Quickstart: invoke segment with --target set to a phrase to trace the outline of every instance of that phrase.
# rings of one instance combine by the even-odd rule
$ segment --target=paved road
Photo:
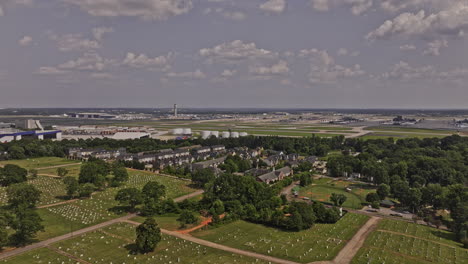
[[[205,240],[193,237],[192,235],[182,234],[178,232],[161,229],[161,233],[165,234],[196,243],[205,246],[225,251],[254,258],[261,259],[272,262],[276,263],[285,264],[299,264],[296,262],[290,261],[277,258],[266,255],[256,253],[242,250],[230,247],[215,243]],[[139,225],[140,223],[129,220],[123,221],[131,224]]]
[[[119,218],[114,219],[92,226],[85,228],[60,236],[26,246],[27,247],[17,248],[13,250],[4,252],[0,254],[0,260],[24,253],[31,250],[48,246],[48,245],[64,240],[69,239],[75,236],[79,235],[102,228],[113,224],[128,220],[136,216],[136,214],[129,214]],[[175,202],[179,202],[193,197],[201,194],[205,191],[201,190],[174,199]]]

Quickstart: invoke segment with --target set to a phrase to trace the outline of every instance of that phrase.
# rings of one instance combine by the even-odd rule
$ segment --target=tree
[[[7,188],[7,192],[8,202],[9,206],[15,209],[22,207],[29,208],[35,208],[36,204],[40,199],[41,192],[35,186],[25,183],[19,183],[11,185]]]
[[[9,185],[23,182],[27,181],[28,170],[27,172],[27,170],[16,165],[11,164],[7,164],[3,167],[5,168],[0,168],[0,185],[3,186],[9,186]]]
[[[1,251],[3,247],[7,245],[9,237],[7,236],[9,235],[7,230],[8,222],[7,218],[6,211],[2,211],[0,208],[0,251]]]
[[[106,177],[109,173],[109,165],[105,161],[99,160],[92,160],[94,161],[89,161],[83,164],[81,167],[78,180],[80,184],[91,183],[95,185],[95,187],[102,188],[106,185]]]
[[[337,206],[341,207],[347,199],[347,197],[343,194],[332,193],[330,199],[334,204],[336,206]]]
[[[135,243],[138,251],[141,253],[148,253],[154,251],[157,245],[161,240],[161,232],[159,227],[154,218],[147,218],[144,223],[140,224],[136,229],[136,239]]]
[[[20,210],[16,210],[15,218],[12,223],[12,227],[16,231],[11,237],[11,241],[14,245],[23,246],[31,242],[34,237],[35,237],[36,233],[40,231],[44,231],[44,226],[41,224],[42,220],[36,211],[36,210],[28,208],[27,206],[21,206]]]
[[[166,188],[165,186],[154,181],[149,181],[151,182],[146,183],[142,189],[142,193],[145,199],[151,199],[155,201],[158,201],[163,198],[166,194]]]
[[[118,191],[115,197],[115,200],[119,202],[120,204],[129,206],[130,211],[134,211],[135,207],[143,202],[143,197],[142,193],[139,189],[135,188],[126,188]]]
[[[80,187],[80,186],[77,179],[75,177],[69,176],[67,176],[63,178],[63,181],[66,186],[65,187],[67,192],[67,196],[71,198],[77,193]]]
[[[411,188],[407,194],[405,195],[401,201],[403,204],[408,206],[412,209],[413,213],[417,211],[418,211],[422,201],[422,193],[420,189],[416,188]]]
[[[195,171],[192,175],[192,180],[196,186],[200,187],[200,188],[204,187],[206,183],[213,181],[216,177],[212,169],[206,168],[207,169],[195,170]]]
[[[57,169],[57,175],[60,177],[65,177],[69,172],[66,168],[60,167],[58,168]]]
[[[383,200],[390,195],[390,186],[386,184],[382,183],[384,184],[380,184],[377,189],[377,195],[379,196],[380,200]]]
[[[300,176],[300,185],[303,187],[310,185],[312,182],[312,178],[310,174],[308,173],[302,173]]]
[[[370,203],[377,202],[379,202],[381,200],[379,195],[377,193],[371,192],[373,193],[368,193],[366,196],[366,201]]]
[[[196,223],[198,219],[197,218],[193,212],[188,210],[183,210],[180,215],[177,221],[181,222],[181,225],[184,226],[187,224],[192,224]]]
[[[123,183],[127,181],[128,181],[129,177],[128,172],[125,167],[121,166],[117,166],[113,168],[113,177],[112,182],[113,186],[118,186]]]
[[[79,197],[91,197],[92,193],[94,192],[96,188],[94,184],[88,183],[84,183],[86,184],[80,184],[78,190]]]
[[[215,201],[212,206],[213,209],[216,214],[219,215],[223,214],[225,212],[225,208],[223,202],[219,199]]]
[[[25,151],[23,147],[16,145],[12,145],[8,150],[8,152],[11,158],[14,159],[24,159],[26,158],[25,153]]]

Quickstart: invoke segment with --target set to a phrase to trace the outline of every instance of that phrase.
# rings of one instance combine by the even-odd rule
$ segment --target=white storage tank
[[[230,136],[230,132],[222,132],[222,138],[229,138]]]
[[[183,130],[183,134],[186,135],[191,135],[192,133],[192,132],[191,128],[184,128]]]
[[[219,131],[212,131],[211,134],[211,136],[213,136],[217,138],[219,137]]]
[[[183,133],[183,129],[181,128],[177,128],[172,130],[172,134],[177,135],[181,135]]]
[[[239,132],[231,132],[231,137],[234,138],[239,138]]]
[[[248,133],[244,132],[242,132],[238,134],[242,137],[248,136]]]
[[[201,137],[204,139],[206,139],[210,137],[211,136],[211,132],[209,131],[202,131],[201,133]]]

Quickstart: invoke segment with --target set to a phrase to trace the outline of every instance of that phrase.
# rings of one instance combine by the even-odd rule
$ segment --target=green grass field
[[[386,133],[381,132],[383,133],[372,133],[365,135],[359,138],[366,140],[375,139],[381,139],[394,138],[395,140],[403,138],[421,138],[419,139],[428,138],[442,138],[450,135],[447,134],[446,136],[434,134],[427,134],[403,133],[405,132],[400,133],[396,132]]]
[[[69,171],[68,172],[66,176],[70,176],[77,177],[79,176],[80,168],[81,170],[81,165],[72,165],[70,166],[62,167]],[[53,175],[57,175],[57,168],[51,168],[47,169],[44,169],[38,170],[38,174],[44,174]]]
[[[322,202],[331,203],[330,198],[332,193],[343,194],[348,198],[343,205],[343,207],[355,209],[360,209],[363,207],[360,203],[365,202],[365,198],[367,194],[371,192],[375,192],[375,189],[368,185],[358,184],[346,181],[337,180],[333,180],[328,178],[323,178],[314,180],[312,185],[305,187],[300,188],[299,192],[299,196],[303,197],[307,197],[313,200]],[[351,188],[351,192],[347,192],[344,188]]]
[[[51,204],[64,201],[60,198],[66,195],[65,186],[61,179],[44,176],[39,176],[35,179],[28,180],[28,183],[34,185],[37,189],[41,191],[41,198],[38,204],[38,206]],[[0,206],[7,203],[6,187],[0,187]]]
[[[164,229],[172,231],[181,230],[180,226],[181,228],[180,222],[177,221],[178,217],[178,215],[161,215],[163,216],[158,216],[154,217],[159,226]],[[146,218],[141,216],[137,216],[135,217],[130,220],[142,223],[144,222]],[[198,225],[196,224],[192,225],[188,225],[183,229],[189,229],[194,226]]]
[[[153,173],[136,171],[129,171],[130,178],[126,185],[118,188],[109,188],[101,192],[96,192],[90,199],[84,199],[73,202],[40,209],[38,211],[43,220],[43,224],[45,227],[45,232],[39,232],[37,239],[42,240],[57,236],[92,225],[118,217],[125,213],[113,209],[117,208],[118,203],[113,199],[120,188],[131,187],[142,188],[148,181],[156,181],[166,186],[166,193],[168,198],[176,198],[190,193],[196,190],[188,186],[190,182],[162,176]],[[55,195],[62,191],[59,187],[55,187],[50,190],[57,190],[57,192],[52,192],[45,196],[49,202],[53,200]],[[62,184],[60,179],[54,179],[47,176],[42,178],[52,181],[57,181],[53,184]],[[0,189],[0,197],[6,201],[6,196],[4,199]],[[47,184],[45,184],[43,188],[47,188]]]
[[[2,260],[0,262],[1,263],[28,264],[46,264],[50,263],[59,264],[75,264],[78,262],[75,260],[73,260],[63,255],[61,255],[50,249],[46,248],[40,248],[15,257],[10,259]]]
[[[367,127],[366,130],[375,131],[384,131],[405,132],[421,133],[442,134],[446,134],[450,135],[457,132],[455,131],[457,130],[451,130],[431,129],[418,128],[404,127],[394,127],[391,126],[387,127]]]
[[[283,259],[305,263],[316,261],[333,259],[344,246],[346,243],[368,219],[367,216],[348,213],[339,221],[335,224],[316,224],[311,229],[298,232],[289,232],[243,221],[238,221],[215,228],[199,231],[192,233],[193,236],[232,247],[263,254],[269,255]]]
[[[79,161],[69,160],[64,158],[52,157],[42,157],[40,158],[33,158],[21,160],[14,160],[0,161],[0,165],[10,164],[14,164],[29,170],[30,169],[36,169],[46,167],[61,165],[75,163],[79,163]]]
[[[79,236],[75,238],[63,241],[52,245],[52,247],[60,250],[72,255],[77,258],[90,263],[174,263],[266,263],[262,261],[214,249],[196,244],[188,241],[165,235],[163,235],[162,240],[153,253],[135,255],[130,252],[135,236],[135,226],[127,223],[119,223],[108,227]],[[12,259],[10,263],[16,263],[16,259]]]
[[[353,260],[352,263],[396,263],[447,263],[449,264],[468,263],[468,250],[462,248],[460,244],[453,240],[454,237],[452,233],[406,222],[386,219],[380,222],[376,230],[372,232],[365,242],[363,246]]]

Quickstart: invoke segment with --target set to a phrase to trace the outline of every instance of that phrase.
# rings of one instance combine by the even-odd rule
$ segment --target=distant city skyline
[[[468,42],[468,0],[166,0],[0,0],[0,108],[25,107],[116,107],[172,108],[175,103],[180,108],[333,108],[374,109],[378,108],[433,109],[466,109],[468,96]]]

